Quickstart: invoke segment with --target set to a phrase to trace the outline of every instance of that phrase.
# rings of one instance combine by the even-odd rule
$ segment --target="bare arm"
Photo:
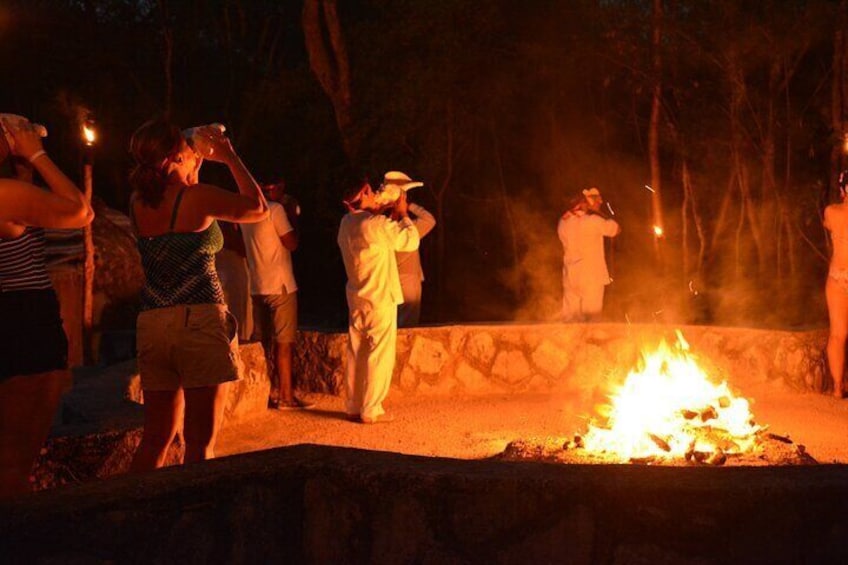
[[[233,148],[229,139],[215,129],[207,133],[209,143],[212,148],[212,155],[205,157],[209,160],[220,162],[227,165],[238,187],[239,193],[234,199],[216,198],[214,202],[208,202],[215,207],[209,213],[216,218],[235,223],[254,223],[265,219],[268,214],[268,204],[259,186]],[[233,205],[232,209],[218,206]]]
[[[48,191],[43,190],[34,185],[11,179],[0,179],[0,219],[26,226],[33,226],[60,229],[70,229],[84,227],[92,221],[94,214],[84,199],[70,199]]]
[[[830,231],[834,228],[832,226],[832,222],[833,208],[831,204],[825,208],[824,213],[824,217],[823,224],[826,229]]]
[[[46,192],[28,182],[5,180],[3,186],[0,215],[7,220],[27,225],[55,228],[77,228],[85,226],[93,220],[94,214],[84,195],[78,188],[53,162],[43,149],[40,137],[32,128],[17,129],[4,122],[5,127],[15,141],[14,154],[32,163],[52,192]]]

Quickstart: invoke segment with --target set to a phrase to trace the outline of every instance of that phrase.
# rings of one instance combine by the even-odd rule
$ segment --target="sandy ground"
[[[462,398],[442,397],[403,396],[392,391],[385,405],[396,418],[394,422],[371,425],[350,422],[344,419],[342,398],[314,394],[309,399],[317,403],[314,408],[304,411],[267,411],[224,428],[219,437],[216,453],[220,456],[303,443],[325,444],[419,455],[466,459],[483,458],[499,453],[511,440],[552,437],[566,438],[584,430],[587,413],[591,408],[573,398],[538,394],[467,397]],[[807,447],[808,453],[822,463],[848,463],[848,401],[817,394],[803,394],[788,390],[780,383],[751,382],[734,384],[736,390],[751,401],[756,422]]]

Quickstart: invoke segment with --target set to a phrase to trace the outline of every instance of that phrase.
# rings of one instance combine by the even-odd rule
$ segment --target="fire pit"
[[[808,454],[804,445],[796,444],[788,437],[769,432],[768,427],[756,424],[747,399],[734,394],[726,381],[717,384],[711,381],[678,329],[674,347],[662,340],[656,350],[644,352],[638,367],[629,372],[623,384],[615,386],[609,403],[597,407],[603,423],[590,422],[586,432],[574,435],[572,439],[550,438],[541,441],[518,440],[509,444],[501,457],[506,460],[542,460],[567,463],[630,463],[676,465],[793,465],[816,464],[815,459]]]

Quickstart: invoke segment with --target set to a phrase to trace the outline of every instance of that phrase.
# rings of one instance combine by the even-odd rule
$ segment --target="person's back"
[[[587,319],[598,319],[602,313],[604,289],[611,281],[604,254],[604,237],[616,237],[620,229],[616,221],[602,217],[599,211],[602,200],[599,190],[595,187],[582,191],[582,197],[560,218],[557,228],[558,236],[563,247],[563,293],[562,318],[567,321],[581,321]]]
[[[200,232],[175,230],[184,188],[178,192],[171,211],[172,219],[167,232],[147,236],[139,234],[137,243],[145,276],[141,297],[141,309],[146,310],[191,304],[226,304],[215,266],[215,254],[223,248],[223,234],[215,221]]]
[[[238,194],[197,181],[203,158],[186,140],[179,128],[163,119],[144,123],[133,135],[130,146],[135,165],[129,178],[133,189],[130,206],[146,278],[142,311],[137,318],[136,333],[139,372],[145,399],[145,421],[142,439],[131,464],[132,472],[161,467],[178,426],[182,423],[186,463],[213,458],[215,440],[222,415],[226,383],[239,379],[236,321],[227,310],[215,265],[214,255],[223,245],[223,236],[217,224],[218,220],[242,223],[261,221],[267,216],[267,206],[258,186],[220,130],[206,132],[208,149],[205,158],[226,164],[236,182]]]
[[[344,216],[341,222],[337,242],[341,250],[348,279],[346,289],[349,302],[379,304],[385,303],[402,304],[403,296],[400,285],[395,253],[398,246],[393,236],[394,232],[399,231],[398,224],[385,216],[365,211],[353,211]],[[400,243],[400,249],[410,251],[417,249],[418,241],[417,234],[414,241]]]
[[[617,224],[615,228],[599,215],[579,212],[568,214],[560,220],[558,231],[560,239],[563,245],[563,259],[565,267],[579,268],[583,282],[595,284],[609,284],[609,274],[604,255],[604,237],[610,237],[616,233]]]

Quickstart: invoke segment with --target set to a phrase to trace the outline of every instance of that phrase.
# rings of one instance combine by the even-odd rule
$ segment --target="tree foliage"
[[[351,174],[379,176],[388,169],[403,170],[427,184],[414,198],[438,214],[439,226],[424,242],[425,317],[432,321],[552,317],[559,302],[560,253],[554,227],[567,199],[584,187],[599,186],[624,229],[610,254],[615,280],[608,293],[607,311],[613,319],[695,321],[726,323],[819,323],[824,319],[820,288],[828,250],[818,215],[832,185],[831,156],[835,139],[831,83],[835,39],[841,31],[836,2],[826,0],[664,1],[658,151],[666,228],[661,265],[652,260],[649,123],[657,69],[651,48],[653,0],[492,1],[452,0],[310,0],[283,2],[268,0],[8,0],[0,11],[0,58],[9,87],[0,94],[3,110],[29,115],[50,126],[50,149],[72,170],[79,155],[73,116],[82,107],[93,110],[104,133],[96,170],[97,192],[115,207],[126,208],[127,139],[136,126],[155,113],[166,112],[183,125],[224,121],[243,156],[261,180],[284,177],[304,208],[302,246],[296,258],[306,322],[337,325],[344,324],[343,274],[335,245],[340,185]],[[211,179],[226,178],[210,166]]]

